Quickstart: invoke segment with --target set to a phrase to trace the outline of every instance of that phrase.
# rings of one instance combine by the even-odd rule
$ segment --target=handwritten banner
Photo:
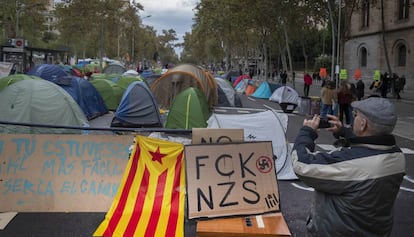
[[[268,142],[232,143],[222,144],[213,144],[191,145],[185,146],[187,185],[188,209],[188,215],[189,219],[221,217],[227,216],[260,214],[279,211],[279,195],[273,157],[272,145],[270,141]]]
[[[116,195],[129,155],[129,149],[133,142],[133,136],[125,135],[120,136],[114,135],[57,135],[41,134],[37,135],[23,134],[0,134],[0,212],[11,211],[34,211],[51,212],[60,211],[80,212],[107,211]]]

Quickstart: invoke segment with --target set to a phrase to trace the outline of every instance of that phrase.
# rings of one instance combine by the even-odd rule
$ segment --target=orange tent
[[[248,96],[252,95],[255,91],[256,89],[256,87],[252,85],[249,84],[246,88],[245,90],[245,94]]]

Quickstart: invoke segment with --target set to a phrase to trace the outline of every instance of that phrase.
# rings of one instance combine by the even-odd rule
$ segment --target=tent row
[[[243,76],[239,76],[233,83],[236,92],[245,94],[245,95],[261,99],[267,99],[275,102],[279,104],[284,112],[291,112],[298,106],[299,100],[299,95],[297,91],[289,86],[271,83],[264,81],[259,82],[252,80],[245,75]]]

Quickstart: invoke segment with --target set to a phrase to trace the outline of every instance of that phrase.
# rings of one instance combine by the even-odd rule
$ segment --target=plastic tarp
[[[89,126],[87,119],[79,106],[69,94],[59,86],[46,80],[28,80],[18,81],[9,85],[0,92],[0,121],[5,121],[25,123],[52,125],[74,126],[81,127]],[[40,127],[31,127],[4,125],[0,125],[0,132],[5,133],[80,133],[81,130],[65,129],[56,129]]]
[[[190,87],[186,89],[180,93],[176,96],[172,106],[168,114],[165,126],[166,128],[179,129],[206,128],[207,126],[207,121],[210,115],[210,111],[208,105],[207,100],[204,94],[197,88]]]
[[[279,180],[288,180],[297,179],[297,177],[294,173],[291,162],[291,149],[286,137],[287,126],[288,122],[288,116],[282,113],[278,113],[275,111],[268,110],[247,114],[223,114],[213,113],[208,120],[208,128],[233,128],[244,129],[244,138],[246,142],[253,141],[272,141],[273,150],[275,161],[277,176]]]
[[[256,98],[269,99],[269,98],[272,94],[271,89],[268,82],[264,81],[263,81],[251,96]]]
[[[114,119],[112,120],[111,127],[133,127],[137,128],[146,127],[162,127],[162,122],[157,102],[153,94],[150,90],[145,82],[141,81],[137,81],[130,84],[123,94],[121,101],[115,113]]]
[[[298,105],[299,97],[299,95],[296,90],[288,86],[283,86],[278,88],[272,93],[272,94],[269,99],[271,101],[273,101],[279,103],[279,104],[284,103],[288,103]]]

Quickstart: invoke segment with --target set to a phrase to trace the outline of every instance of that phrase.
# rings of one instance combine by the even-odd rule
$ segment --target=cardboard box
[[[224,219],[207,220],[203,221],[198,221],[197,226],[197,237],[266,237],[281,237],[292,236],[285,221],[281,213],[276,213],[274,214],[270,214],[258,216],[250,216],[250,222],[251,226],[247,225],[245,217],[240,217]]]

